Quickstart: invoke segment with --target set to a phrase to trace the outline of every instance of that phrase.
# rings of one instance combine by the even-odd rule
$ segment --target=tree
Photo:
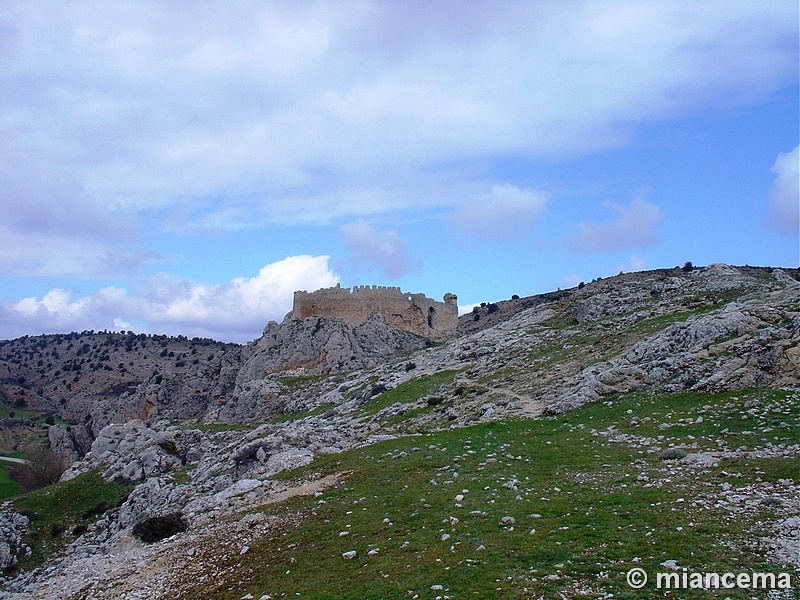
[[[12,477],[20,484],[23,492],[35,490],[57,482],[66,469],[66,458],[62,455],[54,453],[49,447],[41,446],[32,446],[24,452],[25,463],[11,470]]]

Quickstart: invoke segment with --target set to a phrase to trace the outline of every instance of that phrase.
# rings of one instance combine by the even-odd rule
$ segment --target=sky
[[[447,291],[457,294],[463,312],[476,303],[546,292],[622,272],[716,263],[800,267],[798,176],[800,126],[797,0],[682,0],[369,1],[1,1],[0,10],[0,338],[95,329],[208,337],[243,343],[257,338],[268,321],[284,319],[295,290],[370,284],[396,286],[440,300]]]

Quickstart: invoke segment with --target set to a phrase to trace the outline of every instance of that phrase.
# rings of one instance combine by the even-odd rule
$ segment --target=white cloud
[[[780,154],[770,171],[777,176],[769,191],[770,207],[771,211],[770,222],[778,230],[796,234],[800,229],[800,146],[796,146],[792,151]]]
[[[628,248],[653,246],[659,242],[655,230],[663,216],[662,210],[655,204],[637,197],[627,206],[609,202],[604,203],[605,207],[615,212],[617,216],[612,222],[604,224],[586,221],[577,224],[578,233],[567,239],[567,247],[576,252],[589,254],[615,251]]]
[[[9,338],[29,333],[56,332],[89,329],[131,329],[130,323],[144,323],[143,329],[151,332],[213,337],[220,340],[244,342],[256,338],[269,320],[279,320],[291,309],[293,292],[301,289],[312,290],[335,285],[339,278],[328,266],[329,256],[291,256],[263,267],[256,276],[249,278],[236,278],[227,283],[215,284],[183,280],[165,275],[151,279],[147,286],[132,293],[117,287],[106,287],[88,296],[73,300],[71,291],[55,288],[39,299],[32,297],[23,299],[14,304],[0,303],[0,337]]]
[[[372,265],[378,266],[385,275],[396,278],[421,268],[421,261],[410,254],[407,242],[396,231],[382,231],[373,227],[363,219],[354,223],[342,225],[340,229],[342,238],[352,255],[349,261],[358,267]]]
[[[44,173],[61,173],[74,183],[74,193],[85,196],[76,215],[106,210],[165,208],[196,199],[217,198],[208,222],[233,229],[257,220],[307,222],[375,213],[348,201],[354,179],[376,192],[370,201],[385,208],[387,190],[398,189],[412,175],[426,172],[430,186],[444,183],[434,166],[515,154],[544,157],[583,154],[624,144],[633,125],[674,116],[717,102],[750,102],[796,78],[796,11],[791,2],[726,2],[724,11],[714,2],[609,2],[406,3],[360,2],[310,3],[189,3],[115,3],[73,2],[49,5],[47,12],[29,2],[6,2],[4,14],[7,24],[0,119],[5,151],[0,148],[0,189],[7,189],[11,161],[25,161],[24,176],[34,181]],[[463,197],[456,194],[399,200],[413,206],[459,208]]]
[[[461,230],[485,239],[492,238],[506,238],[520,236],[530,231],[539,217],[543,215],[547,207],[548,197],[546,193],[535,190],[522,189],[510,184],[492,186],[491,192],[469,204],[463,206],[453,217],[454,224]]]

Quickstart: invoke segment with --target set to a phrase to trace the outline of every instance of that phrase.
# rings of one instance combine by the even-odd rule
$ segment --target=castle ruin
[[[352,288],[342,288],[338,283],[335,287],[321,289],[313,292],[295,291],[292,316],[301,320],[311,316],[341,318],[353,324],[361,324],[375,314],[381,315],[386,325],[391,328],[406,331],[433,339],[441,339],[456,330],[458,322],[457,296],[449,293],[444,295],[444,302],[435,301],[420,293],[416,294],[402,292],[399,287],[376,286],[356,286]]]

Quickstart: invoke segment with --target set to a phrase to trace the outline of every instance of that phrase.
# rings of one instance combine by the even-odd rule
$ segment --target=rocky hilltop
[[[538,296],[489,303],[464,316],[450,339],[440,343],[388,328],[379,316],[357,325],[333,318],[309,317],[268,324],[260,338],[245,346],[136,334],[91,333],[18,339],[0,345],[0,374],[5,405],[53,414],[56,423],[47,429],[52,447],[72,460],[60,486],[117,485],[125,489],[119,500],[73,519],[45,562],[31,537],[37,518],[25,499],[6,504],[0,516],[0,565],[8,569],[7,598],[138,598],[195,597],[273,597],[277,582],[260,594],[249,592],[248,549],[258,543],[284,568],[283,548],[265,541],[301,530],[325,505],[346,497],[352,509],[367,498],[349,496],[370,461],[377,467],[382,456],[401,461],[447,451],[445,440],[459,434],[459,451],[429,474],[424,462],[415,467],[426,479],[397,488],[389,481],[379,485],[399,498],[415,484],[431,488],[406,501],[424,507],[435,490],[451,488],[457,510],[479,480],[496,493],[497,480],[480,479],[511,460],[498,477],[519,503],[557,492],[525,487],[523,450],[510,451],[534,433],[514,435],[470,470],[478,438],[491,442],[495,425],[537,428],[538,436],[571,435],[568,445],[595,444],[594,449],[563,460],[579,462],[596,452],[630,449],[631,457],[620,462],[641,475],[633,487],[645,493],[671,479],[679,487],[705,473],[730,473],[719,466],[729,460],[746,475],[748,461],[766,460],[780,475],[741,486],[742,503],[776,497],[769,557],[784,568],[799,567],[792,539],[799,523],[800,441],[798,386],[800,379],[800,275],[796,269],[717,266],[663,270],[621,275]],[[490,510],[477,506],[472,517],[445,515],[439,543],[456,535],[461,522]],[[685,458],[670,474],[658,465],[657,454],[677,445]],[[724,415],[751,415],[752,430],[721,425]],[[619,486],[581,462],[582,476],[617,491]],[[168,533],[149,545],[140,529],[155,522]],[[558,587],[564,597],[584,596],[598,585],[580,581],[583,587]],[[316,495],[324,505],[304,501],[302,509],[286,509],[288,499]],[[702,485],[685,492],[713,506],[713,494]],[[469,555],[455,569],[483,564],[479,555]],[[500,532],[514,531],[512,515],[502,515]],[[199,583],[217,578],[229,588]],[[353,551],[360,565],[367,550]],[[631,408],[615,413],[617,403]]]

